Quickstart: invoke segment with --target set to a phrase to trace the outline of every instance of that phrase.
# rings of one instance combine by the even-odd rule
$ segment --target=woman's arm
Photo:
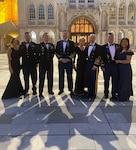
[[[11,48],[8,48],[7,54],[9,67],[9,70],[12,75],[13,71],[11,64],[11,52],[12,52]]]
[[[129,64],[131,61],[132,56],[128,55],[126,56],[126,60],[116,60],[117,65],[118,63],[125,64]]]

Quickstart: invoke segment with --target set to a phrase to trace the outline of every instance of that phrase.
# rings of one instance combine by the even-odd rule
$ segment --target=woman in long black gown
[[[119,101],[129,101],[130,96],[134,95],[133,94],[132,85],[132,72],[131,63],[130,65],[131,61],[132,55],[134,55],[134,53],[131,49],[130,51],[129,39],[127,38],[123,38],[120,43],[120,53],[118,54],[116,60],[117,58],[116,63],[118,64],[119,74],[119,80],[118,91],[118,95]]]
[[[23,86],[22,86],[20,78],[20,53],[18,49],[19,47],[19,41],[17,39],[13,38],[11,42],[11,47],[9,47],[7,52],[8,60],[10,75],[11,73],[9,81],[3,94],[2,99],[4,99],[17,98],[23,94],[24,94]]]
[[[76,47],[76,54],[78,55],[76,69],[76,77],[75,88],[74,93],[78,95],[82,94],[84,93],[85,81],[85,72],[86,58],[84,50],[85,50],[85,40],[83,37],[79,39],[79,46]]]

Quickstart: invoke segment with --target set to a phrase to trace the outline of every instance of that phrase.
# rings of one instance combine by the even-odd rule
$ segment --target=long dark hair
[[[19,45],[20,44],[19,40],[16,38],[12,38],[10,44],[14,44],[13,43],[16,39]]]
[[[120,51],[124,50],[123,49],[122,45],[121,47],[122,41],[126,40],[128,42],[127,51],[130,47],[130,43],[128,38],[122,38],[120,42]]]

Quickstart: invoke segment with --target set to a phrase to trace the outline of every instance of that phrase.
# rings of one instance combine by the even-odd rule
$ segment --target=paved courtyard
[[[57,95],[58,91],[58,77],[57,62],[55,58],[54,65],[54,88],[55,96],[48,95],[47,90],[47,84],[45,83],[44,94],[45,98],[41,99],[38,98],[40,97],[31,95],[32,91],[29,91],[30,95],[26,98],[18,99],[0,100],[0,150],[136,150],[136,83],[136,54],[132,58],[133,78],[133,84],[134,96],[132,97],[130,102],[112,102],[108,99],[101,101],[103,94],[103,82],[102,71],[99,72],[98,91],[98,96],[94,102],[88,102],[83,99],[85,98],[79,98],[75,96],[71,97],[67,89],[67,84],[65,84],[65,92],[61,95]],[[1,97],[7,84],[10,75],[8,70],[8,66],[6,54],[0,54],[0,97]],[[21,79],[23,84],[22,71],[21,73]],[[75,71],[74,74],[74,82],[75,80]]]

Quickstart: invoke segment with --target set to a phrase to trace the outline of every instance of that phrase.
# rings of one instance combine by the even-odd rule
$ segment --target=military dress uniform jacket
[[[41,43],[40,44],[39,59],[39,65],[42,67],[47,69],[51,67],[52,64],[53,66],[53,59],[55,51],[55,49],[53,48],[55,48],[53,44],[52,43],[48,43],[48,48],[47,48],[45,43],[43,42]]]
[[[26,45],[27,43],[26,42],[22,42],[20,46],[20,50],[22,59],[22,66],[23,68],[28,67],[35,67],[39,61],[38,44],[34,43],[35,42],[30,42],[28,48]]]
[[[71,60],[73,60],[75,56],[76,52],[75,54],[75,46],[73,41],[69,40],[67,40],[65,51],[63,48],[63,40],[57,42],[55,53],[56,51],[56,55],[58,59],[63,58],[67,58]]]
[[[102,46],[101,57],[102,55],[101,63],[101,67],[103,67],[107,64],[115,64],[116,55],[119,53],[119,46],[116,42],[115,45],[115,54],[114,59],[112,58],[109,48],[108,44],[109,43],[105,44]]]
[[[89,47],[88,45],[85,49],[86,57],[86,61],[89,61],[93,63],[94,65],[98,67],[100,65],[101,59],[101,50],[102,48],[99,44],[95,43],[90,54],[90,56],[88,56],[88,51]]]

